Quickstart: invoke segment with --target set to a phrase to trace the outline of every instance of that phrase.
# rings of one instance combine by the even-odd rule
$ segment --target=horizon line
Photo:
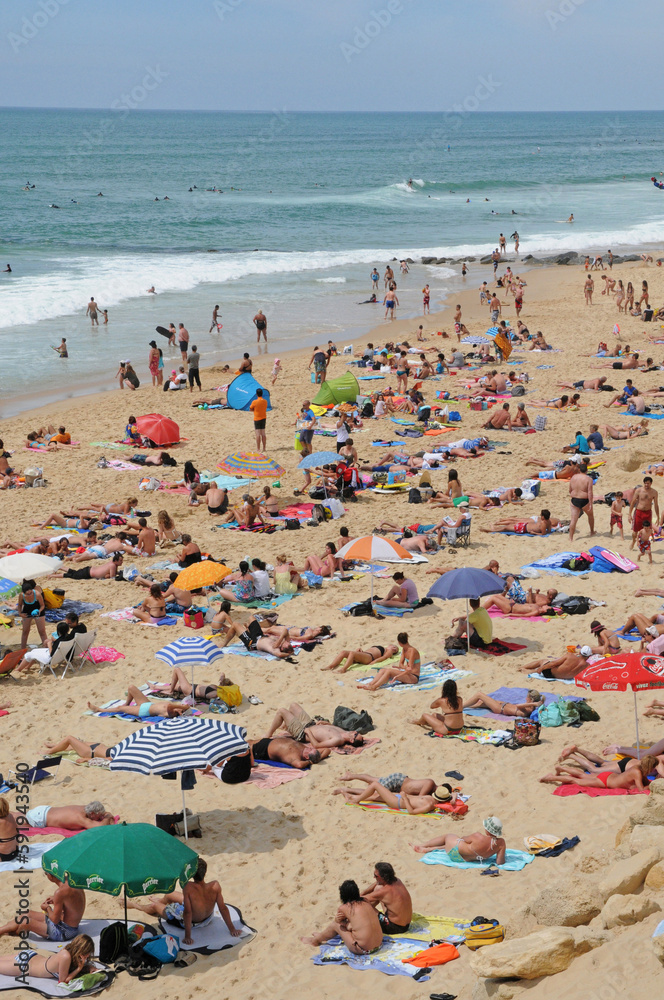
[[[457,113],[453,110],[399,110],[393,109],[385,111],[348,109],[299,109],[295,110],[268,108],[260,109],[236,109],[164,108],[134,108],[132,112],[151,114],[151,113],[242,114],[273,114],[277,113],[330,115],[339,114],[361,114],[382,115],[399,114],[422,115],[453,115]],[[662,113],[662,109],[633,108],[619,109],[584,109],[476,111],[469,112],[468,116],[494,117],[498,115],[516,114],[529,115],[572,114],[652,114]],[[14,105],[0,105],[0,111],[21,110],[50,111],[91,111],[108,113],[117,110],[127,110],[108,107],[84,106]]]

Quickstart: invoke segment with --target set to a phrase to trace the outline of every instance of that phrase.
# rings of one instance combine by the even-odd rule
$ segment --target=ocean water
[[[2,405],[5,414],[40,400],[111,386],[120,358],[130,357],[143,381],[147,375],[147,346],[156,326],[184,322],[206,362],[236,355],[256,341],[251,319],[259,307],[267,314],[271,352],[331,338],[347,342],[382,319],[381,307],[358,304],[370,291],[369,271],[396,256],[480,256],[497,246],[499,232],[520,231],[521,255],[599,248],[616,252],[664,242],[664,194],[649,181],[664,168],[664,113],[528,114],[254,114],[0,109],[0,269],[11,262],[12,275],[0,274],[0,341],[4,362]],[[434,310],[460,283],[459,268],[417,268],[399,282],[400,317],[420,314],[422,282],[430,282]],[[91,295],[109,311],[109,325],[91,331],[84,309]],[[71,358],[62,362],[49,347],[66,336]],[[223,330],[209,334],[212,306],[221,306]],[[163,339],[167,367],[179,360]],[[479,266],[471,267],[468,282],[480,276]],[[574,226],[563,222],[574,212]]]

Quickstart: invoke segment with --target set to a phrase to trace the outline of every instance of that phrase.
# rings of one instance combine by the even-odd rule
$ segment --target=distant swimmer
[[[8,263],[3,273],[12,273],[12,269],[9,263]]]
[[[170,200],[168,196],[164,196],[163,199],[164,200]]]
[[[357,304],[373,304],[377,302],[377,298],[375,292],[370,298],[359,303]]]
[[[517,215],[516,211],[512,209],[511,212],[512,215]]]
[[[191,186],[188,190],[189,193],[193,192],[193,188]]]
[[[408,188],[412,190],[413,188],[413,181],[411,177],[408,182],[407,184]]]
[[[97,196],[98,197],[103,197],[103,193],[101,192],[99,192]]]
[[[574,221],[574,216],[572,213],[567,220],[568,223],[573,223]]]
[[[77,200],[71,199],[70,200],[71,203],[78,204]]]
[[[211,326],[209,332],[212,332],[215,328],[218,332],[220,330],[222,325],[219,321],[219,312],[220,306],[215,304],[212,315],[212,321]]]
[[[97,303],[92,296],[86,310],[86,315],[90,316],[92,326],[98,325],[98,310],[99,308]]]
[[[155,290],[155,286],[154,285],[152,286],[146,290],[147,293],[156,294]]]
[[[154,200],[156,202],[158,202],[160,199],[157,197],[155,197]]]
[[[101,311],[104,317],[104,325],[108,325],[108,311],[109,310],[105,309]]]
[[[59,206],[56,204],[51,204],[50,203],[49,208],[55,209],[59,209]]]
[[[59,346],[55,346],[51,345],[53,350],[57,352],[60,358],[68,358],[68,351],[66,343],[66,338],[63,337]]]

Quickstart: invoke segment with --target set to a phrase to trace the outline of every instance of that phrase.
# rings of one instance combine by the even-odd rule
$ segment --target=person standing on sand
[[[267,343],[267,319],[260,308],[252,320],[257,330],[257,342],[260,343],[261,334],[262,332],[265,343]]]
[[[169,345],[175,346],[176,342],[176,330],[175,325],[172,321],[168,326],[169,334]]]
[[[158,376],[160,356],[156,341],[152,340],[149,344],[150,349],[148,359],[149,370],[152,378],[152,383],[153,387],[158,386],[159,382]]]
[[[659,521],[658,491],[654,490],[652,486],[653,480],[649,475],[643,478],[643,485],[635,489],[629,508],[629,516],[632,520],[632,538],[630,550],[634,548],[638,534],[644,527],[653,527],[653,504],[655,511],[655,524]]]
[[[183,366],[187,364],[187,360],[189,341],[189,333],[181,322],[179,326],[178,336],[179,340],[179,348],[181,353]]]
[[[266,428],[267,400],[263,397],[263,388],[256,388],[256,397],[251,403],[249,407],[253,414],[256,445],[259,452],[266,452],[266,437],[265,426]]]
[[[387,290],[394,279],[394,273],[390,265],[387,265],[384,275],[384,288]]]
[[[575,530],[578,520],[582,513],[587,514],[591,537],[595,534],[594,527],[593,494],[593,479],[584,471],[579,470],[569,479],[570,513],[569,538],[573,542]]]
[[[506,239],[503,233],[500,233],[499,238],[500,255],[506,255]]]
[[[211,326],[209,332],[211,333],[214,329],[218,332],[221,326],[219,322],[219,305],[215,305],[212,315],[212,321]]]
[[[592,277],[589,273],[584,285],[584,293],[586,305],[592,305],[592,297],[594,289],[594,282]]]
[[[98,322],[98,311],[99,307],[92,296],[86,310],[86,315],[89,315],[91,320],[91,326],[99,325]]]
[[[423,315],[426,315],[430,313],[430,289],[429,284],[426,284],[422,290],[423,298]]]

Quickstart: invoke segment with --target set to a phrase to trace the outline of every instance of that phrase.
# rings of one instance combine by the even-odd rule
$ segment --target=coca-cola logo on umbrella
[[[658,677],[664,677],[664,657],[653,655],[649,655],[641,657],[641,664],[644,669]]]

